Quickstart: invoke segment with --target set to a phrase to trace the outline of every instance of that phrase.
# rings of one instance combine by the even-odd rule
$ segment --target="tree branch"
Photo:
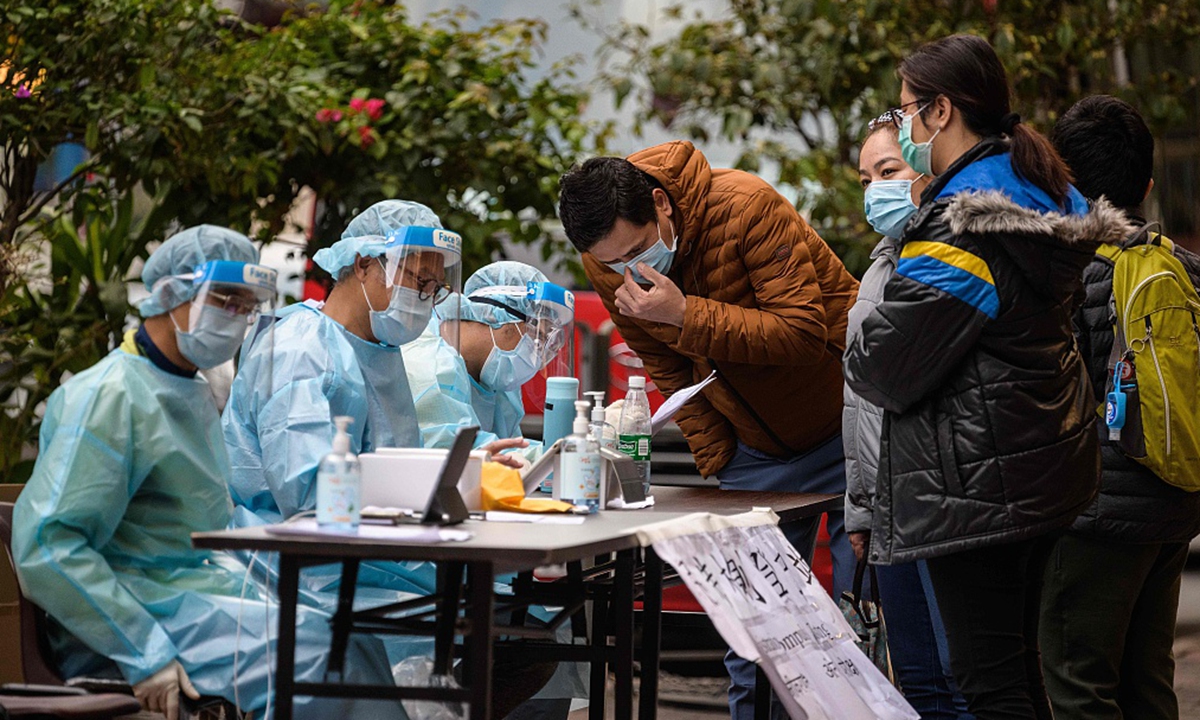
[[[49,201],[58,195],[70,184],[96,167],[99,163],[93,158],[78,166],[75,171],[51,190],[44,194],[42,198],[29,207],[22,215],[18,221],[18,225],[24,224],[35,218]]]

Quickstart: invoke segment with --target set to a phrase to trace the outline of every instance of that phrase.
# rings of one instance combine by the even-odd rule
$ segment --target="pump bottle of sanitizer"
[[[589,434],[588,401],[576,401],[575,406],[577,415],[573,423],[573,432],[564,441],[559,454],[559,467],[554,479],[559,485],[558,498],[595,514],[600,508],[601,457],[599,445]]]
[[[334,439],[331,452],[322,459],[319,466],[317,478],[316,517],[318,526],[332,530],[355,531],[359,525],[361,512],[360,503],[361,480],[359,464],[356,456],[350,452],[350,439],[347,429],[353,421],[352,417],[340,416],[335,418],[337,433]]]

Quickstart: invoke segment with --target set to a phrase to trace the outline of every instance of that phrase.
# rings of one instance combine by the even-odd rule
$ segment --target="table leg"
[[[353,601],[356,589],[357,578],[360,561],[356,558],[347,558],[342,561],[342,571],[338,597],[338,606],[332,622],[331,650],[325,673],[327,679],[334,673],[340,681],[344,678],[345,656],[353,619]]]
[[[276,700],[275,717],[279,720],[291,720],[293,712],[295,649],[299,570],[301,566],[300,559],[292,555],[281,553],[278,588],[279,600],[279,624],[276,651],[276,676],[275,680]]]
[[[652,547],[646,547],[644,560],[645,578],[643,601],[642,645],[638,720],[655,720],[657,705],[657,688],[660,666],[663,575],[664,569],[662,561]]]
[[[618,552],[614,582],[614,596],[613,605],[615,638],[614,656],[615,687],[614,700],[614,720],[632,720],[633,704],[633,646],[634,616],[633,605],[634,599],[635,565],[634,550]]]
[[[437,565],[438,580],[439,610],[437,616],[435,634],[435,646],[434,673],[449,677],[452,673],[453,647],[460,601],[462,596],[463,564],[456,562],[444,562]]]
[[[612,603],[612,594],[597,593],[593,602],[590,646],[592,650],[590,665],[589,708],[589,720],[604,720],[604,711],[606,700],[606,686],[608,662],[608,639],[611,633],[611,626],[609,613]]]
[[[771,706],[773,697],[773,693],[769,680],[760,666],[756,664],[755,669],[756,677],[754,699],[754,720],[768,720],[771,716]]]
[[[493,657],[492,659],[493,595],[494,571],[490,562],[474,562],[467,565],[467,580],[469,633],[464,641],[465,663],[463,678],[469,683],[470,699],[469,720],[488,720],[490,713]]]

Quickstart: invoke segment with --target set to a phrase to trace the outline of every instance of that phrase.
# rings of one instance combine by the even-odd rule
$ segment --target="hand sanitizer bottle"
[[[610,424],[606,422],[606,410],[604,404],[604,391],[592,391],[583,393],[592,398],[593,404],[591,412],[591,423],[589,427],[589,434],[602,448],[617,449],[617,438],[616,429]]]
[[[319,527],[341,531],[356,531],[359,525],[361,512],[360,501],[361,479],[358,458],[350,452],[350,438],[347,429],[353,421],[353,417],[339,416],[334,419],[337,429],[331,452],[322,459],[319,466],[317,478],[316,518]]]
[[[588,435],[588,401],[575,401],[576,414],[572,433],[564,441],[559,454],[559,467],[555,474],[554,481],[559,487],[557,498],[581,508],[586,508],[588,513],[596,513],[600,508],[600,494],[601,460],[598,443]]]

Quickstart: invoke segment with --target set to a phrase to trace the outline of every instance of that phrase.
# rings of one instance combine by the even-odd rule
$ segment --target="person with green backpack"
[[[1051,140],[1074,174],[1076,187],[1091,201],[1103,197],[1122,210],[1135,229],[1122,245],[1103,245],[1084,272],[1085,300],[1076,315],[1077,339],[1089,370],[1101,417],[1102,471],[1100,494],[1053,548],[1044,585],[1040,636],[1047,688],[1056,720],[1121,718],[1178,719],[1180,709],[1173,689],[1174,663],[1172,652],[1181,576],[1190,540],[1200,532],[1200,297],[1195,289],[1200,277],[1200,257],[1177,246],[1145,220],[1141,206],[1151,189],[1154,139],[1138,112],[1125,102],[1106,96],[1091,96],[1074,105],[1056,124]]]

